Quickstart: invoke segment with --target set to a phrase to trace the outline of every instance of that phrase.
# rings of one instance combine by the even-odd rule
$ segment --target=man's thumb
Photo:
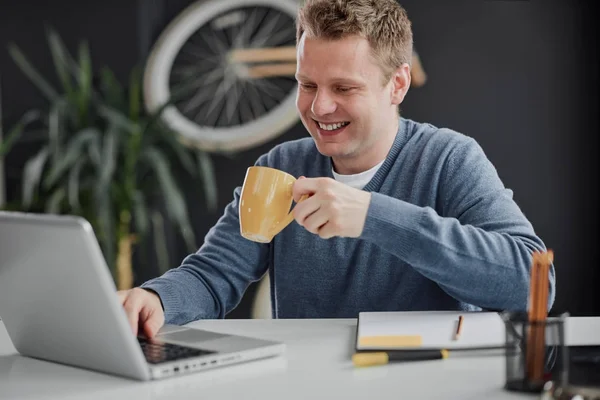
[[[150,338],[154,337],[159,331],[163,324],[163,320],[158,312],[150,312],[145,319],[143,323],[143,327],[145,335]]]
[[[302,194],[297,192],[299,191],[294,186],[292,189],[292,193],[294,202],[298,202],[300,199],[302,195]],[[301,176],[296,180],[299,181],[306,179],[305,176]]]

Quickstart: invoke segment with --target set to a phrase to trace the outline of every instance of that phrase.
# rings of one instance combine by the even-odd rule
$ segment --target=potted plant
[[[60,90],[55,89],[34,67],[15,44],[9,44],[9,53],[21,70],[49,101],[45,109],[28,112],[7,135],[0,147],[0,156],[7,153],[17,140],[27,135],[27,126],[37,123],[43,128],[43,139],[37,143],[36,152],[24,165],[20,206],[23,210],[83,216],[92,224],[118,288],[125,289],[133,286],[132,249],[135,244],[147,240],[154,220],[165,216],[177,230],[191,252],[198,248],[190,223],[183,189],[173,169],[184,171],[189,182],[200,183],[203,188],[208,210],[216,210],[216,187],[212,163],[209,155],[199,150],[186,148],[178,139],[176,134],[161,124],[157,114],[146,113],[142,105],[141,70],[134,67],[127,87],[122,87],[110,69],[103,67],[95,77],[87,44],[82,40],[76,59],[69,53],[57,33],[49,28],[47,37],[56,73],[61,84]],[[163,242],[152,246],[159,252],[167,251]],[[164,254],[157,254],[159,260],[167,258]]]

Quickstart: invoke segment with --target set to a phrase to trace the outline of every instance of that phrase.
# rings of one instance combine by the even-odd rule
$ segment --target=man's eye
[[[337,90],[338,92],[345,93],[350,91],[353,89],[350,87],[338,87]]]
[[[300,87],[304,90],[313,90],[317,87],[315,85],[307,84],[300,84]]]

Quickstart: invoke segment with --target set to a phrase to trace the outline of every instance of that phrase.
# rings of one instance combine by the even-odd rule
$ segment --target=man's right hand
[[[132,288],[134,289],[118,291],[117,293],[126,313],[129,323],[135,336],[142,332],[149,338],[153,338],[164,324],[164,312],[161,301],[158,295],[154,292],[139,288]]]

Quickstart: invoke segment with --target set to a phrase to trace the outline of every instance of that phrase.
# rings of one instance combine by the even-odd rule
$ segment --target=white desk
[[[350,363],[355,338],[356,320],[350,319],[329,320],[217,320],[195,322],[189,326],[228,333],[235,333],[287,342],[287,357],[259,361],[160,381],[143,383],[18,356],[0,321],[0,399],[127,399],[271,399],[370,399],[454,399],[531,399],[531,396],[513,394],[503,390],[504,374],[504,358],[500,356],[458,356],[443,360],[356,369]],[[566,335],[570,344],[597,344],[600,339],[600,317],[594,318],[569,318]]]

